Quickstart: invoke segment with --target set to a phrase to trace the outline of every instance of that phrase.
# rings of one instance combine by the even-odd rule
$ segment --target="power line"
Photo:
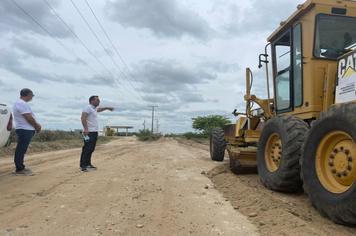
[[[90,69],[95,74],[99,74],[97,70],[96,70],[87,63],[84,59],[77,55],[74,51],[70,49],[63,43],[58,39],[47,29],[32,15],[21,6],[20,6],[16,0],[11,0],[12,3],[23,13],[29,18],[40,28],[49,36],[55,41],[62,47],[70,54],[73,54],[76,59],[81,61],[85,63],[83,64]]]
[[[86,0],[84,0],[86,4],[90,10],[94,17],[96,21],[100,27],[107,39],[110,43],[115,52],[119,58],[120,60],[126,68],[130,77],[137,83],[140,83],[135,79],[137,78],[133,77],[129,67],[121,55],[121,54],[115,45],[105,29],[96,15],[93,9],[90,5],[88,1]]]
[[[112,55],[110,55],[110,54],[105,47],[105,46],[100,39],[93,28],[91,26],[76,4],[75,4],[73,0],[70,0],[70,1],[77,12],[95,38],[104,51],[108,56],[111,60],[114,65],[115,66],[116,66],[120,73],[126,78],[127,78],[126,76],[114,59]],[[144,101],[143,97],[141,95],[137,89],[137,88],[134,87],[130,80],[128,80],[128,81],[130,85],[142,100]],[[46,1],[48,0],[44,0]]]
[[[64,44],[59,40],[48,30],[38,21],[29,13],[14,0],[11,0],[12,3],[19,9],[28,17],[38,26],[47,34],[60,45],[68,52],[71,54],[73,54],[77,60],[83,61],[85,65],[96,73],[97,73],[94,68],[90,67],[86,62],[85,60],[80,57],[74,52],[71,50]]]
[[[57,12],[48,1],[49,0],[43,0],[49,8],[57,18],[57,19],[61,21],[71,33],[79,42],[86,50],[102,67],[113,77],[114,81],[123,92],[121,85],[121,82],[115,78],[115,75],[100,61],[97,57],[73,30],[71,28],[67,23]],[[11,0],[14,1],[16,0]]]

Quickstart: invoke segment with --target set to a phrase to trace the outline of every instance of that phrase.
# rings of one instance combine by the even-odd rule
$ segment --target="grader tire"
[[[304,184],[304,189],[308,194],[313,206],[323,215],[328,217],[336,223],[345,225],[356,226],[356,125],[356,103],[350,103],[335,106],[331,108],[326,112],[321,114],[320,119],[314,122],[303,147],[302,172],[302,177]]]
[[[258,162],[258,172],[261,182],[268,188],[276,191],[287,192],[300,192],[302,189],[302,182],[300,176],[300,160],[302,152],[301,151],[305,136],[308,130],[308,125],[303,121],[295,117],[289,116],[278,116],[268,121],[263,129],[258,146],[257,158]]]
[[[224,156],[226,147],[226,143],[224,139],[224,133],[223,129],[219,128],[214,128],[211,133],[210,138],[210,155],[212,160],[215,161],[221,162],[224,160]]]

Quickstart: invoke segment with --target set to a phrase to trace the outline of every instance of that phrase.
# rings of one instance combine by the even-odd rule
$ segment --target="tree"
[[[223,116],[219,115],[211,115],[209,116],[199,116],[195,118],[192,119],[193,121],[192,127],[202,133],[206,135],[209,135],[212,129],[215,128],[219,127],[223,128],[226,125],[230,124],[231,122],[229,119]]]

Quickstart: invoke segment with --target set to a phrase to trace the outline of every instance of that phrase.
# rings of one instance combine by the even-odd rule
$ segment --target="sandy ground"
[[[285,194],[271,191],[265,188],[260,182],[257,173],[253,173],[241,175],[235,175],[229,169],[228,159],[226,155],[225,161],[216,167],[210,170],[207,174],[214,184],[214,187],[222,193],[226,200],[228,200],[235,209],[244,215],[249,217],[250,221],[257,227],[261,235],[301,235],[299,236],[314,235],[347,236],[356,235],[356,228],[351,228],[335,224],[329,220],[321,216],[311,205],[308,198],[305,194]],[[181,143],[208,151],[208,146],[180,140]]]
[[[13,164],[10,157],[0,157],[0,235],[126,235],[258,235],[258,225],[254,224],[255,219],[241,214],[231,204],[213,185],[210,179],[204,173],[220,168],[221,164],[211,162],[205,149],[199,146],[182,144],[172,139],[165,139],[151,143],[141,143],[132,138],[124,138],[98,147],[92,161],[98,168],[97,172],[81,173],[78,167],[80,149],[76,149],[31,155],[27,159],[26,163],[34,172],[35,176],[12,176]]]

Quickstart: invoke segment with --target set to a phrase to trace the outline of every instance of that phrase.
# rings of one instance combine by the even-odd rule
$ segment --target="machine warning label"
[[[339,60],[338,67],[338,83],[336,89],[336,93],[335,102],[337,103],[341,103],[348,102],[356,100],[356,50],[352,53],[347,55]]]

